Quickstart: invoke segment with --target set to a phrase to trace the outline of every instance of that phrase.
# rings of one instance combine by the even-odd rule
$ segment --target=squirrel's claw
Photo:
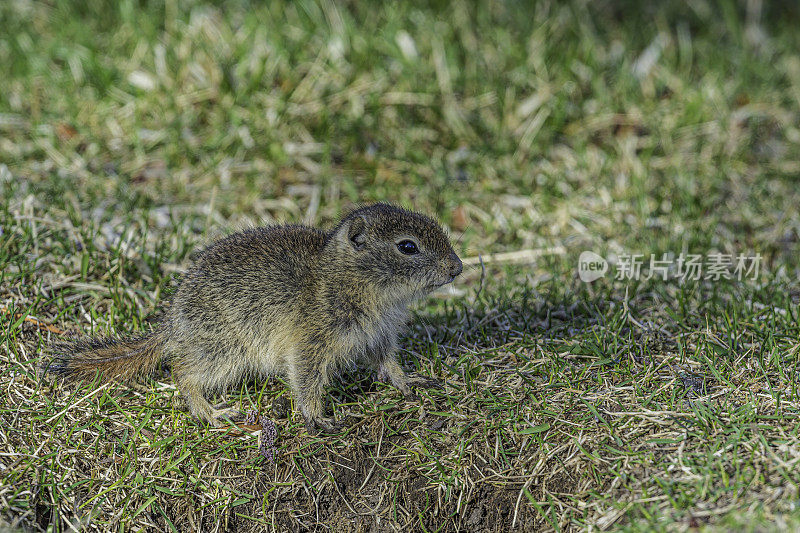
[[[322,433],[323,434],[339,434],[342,430],[342,425],[340,422],[336,422],[333,418],[321,417],[311,419],[306,419],[306,429],[308,433],[314,435]]]
[[[216,427],[222,427],[226,425],[228,418],[232,421],[236,421],[244,419],[244,413],[236,408],[230,407],[218,408],[213,410],[211,414],[210,421],[211,424]]]

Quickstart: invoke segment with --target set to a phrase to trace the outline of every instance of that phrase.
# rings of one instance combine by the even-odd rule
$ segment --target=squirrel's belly
[[[254,371],[262,376],[280,374],[286,374],[288,367],[287,358],[297,351],[298,344],[302,341],[298,338],[296,330],[281,323],[274,323],[260,331],[241,340],[246,344],[246,356],[248,360],[248,364]]]

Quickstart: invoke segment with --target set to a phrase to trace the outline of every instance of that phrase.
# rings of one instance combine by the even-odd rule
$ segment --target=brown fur
[[[118,380],[127,381],[140,376],[151,375],[158,369],[161,357],[161,340],[155,334],[125,339],[93,339],[81,340],[70,343],[57,343],[53,349],[57,355],[48,365],[47,371],[67,376],[76,380],[91,380],[97,377],[104,381]]]
[[[449,282],[461,272],[461,263],[441,228],[430,218],[385,203],[356,209],[328,233],[310,227],[289,225],[250,229],[219,240],[202,251],[181,282],[160,326],[149,336],[125,340],[90,340],[59,347],[47,369],[72,378],[90,379],[99,372],[107,379],[127,380],[154,372],[163,360],[172,367],[172,374],[194,415],[219,426],[221,417],[239,415],[234,409],[215,409],[206,399],[249,376],[285,375],[310,430],[334,428],[333,421],[324,417],[322,402],[325,386],[345,367],[359,360],[369,362],[381,377],[387,377],[406,397],[413,397],[412,386],[431,386],[434,380],[408,375],[396,361],[397,337],[408,316],[408,306],[435,288]],[[398,242],[411,239],[420,249],[418,254],[406,255],[399,250]]]

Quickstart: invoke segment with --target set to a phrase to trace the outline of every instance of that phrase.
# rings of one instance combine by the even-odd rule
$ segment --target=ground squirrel
[[[182,279],[161,322],[152,333],[132,339],[90,339],[59,345],[45,369],[75,379],[94,379],[98,372],[105,379],[124,380],[152,374],[166,363],[192,414],[218,427],[225,417],[236,418],[241,414],[233,408],[213,407],[206,399],[249,376],[285,375],[310,432],[335,430],[334,420],[323,416],[324,387],[342,369],[359,360],[373,367],[381,379],[387,378],[408,398],[414,398],[411,386],[431,386],[437,381],[406,373],[396,359],[398,334],[409,316],[408,305],[438,287],[453,281],[462,271],[462,264],[441,227],[429,217],[381,202],[354,210],[328,232],[301,225],[270,226],[245,230],[216,241],[201,252]]]

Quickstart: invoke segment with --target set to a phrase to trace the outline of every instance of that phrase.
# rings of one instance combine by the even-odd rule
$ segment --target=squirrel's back
[[[298,225],[284,225],[253,228],[230,235],[211,244],[200,253],[184,276],[176,293],[175,300],[186,305],[230,304],[242,308],[245,312],[255,307],[290,304],[313,279],[313,270],[324,244],[326,235],[323,231],[310,227]]]

